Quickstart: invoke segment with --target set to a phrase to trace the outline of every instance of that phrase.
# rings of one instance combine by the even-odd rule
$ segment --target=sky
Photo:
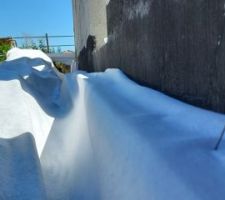
[[[45,35],[46,32],[49,35],[73,35],[73,21],[72,14],[72,0],[0,0],[0,17],[1,21],[0,32],[0,37],[13,36],[34,36]],[[50,45],[69,44],[74,44],[74,38],[63,38],[58,39],[50,39]],[[74,47],[67,47],[67,49],[74,49]],[[20,44],[22,42],[16,41]]]

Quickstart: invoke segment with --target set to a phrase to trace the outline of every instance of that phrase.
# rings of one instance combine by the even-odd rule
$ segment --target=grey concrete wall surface
[[[73,10],[74,16],[74,24],[76,36],[75,35],[77,53],[79,53],[81,50],[86,44],[86,42],[88,35],[94,35],[96,36],[97,44],[97,48],[98,48],[104,44],[104,38],[107,37],[107,31],[106,12],[106,8],[107,0],[72,0],[73,6],[74,6]]]
[[[192,104],[216,111],[225,112],[225,40],[224,36],[225,22],[225,0],[111,0],[107,7],[107,11],[108,43],[94,53],[95,67],[95,71],[101,71],[111,67],[121,68],[129,77],[140,83],[161,91],[172,96]]]

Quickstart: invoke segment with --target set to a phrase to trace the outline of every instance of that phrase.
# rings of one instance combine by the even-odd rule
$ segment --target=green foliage
[[[39,43],[38,48],[39,49],[45,53],[49,52],[48,51],[46,47],[45,43],[43,39],[41,39],[37,42]]]
[[[38,49],[44,52],[44,53],[48,53],[48,49],[47,49],[45,40],[41,39],[35,42],[30,38],[25,38],[25,42],[23,43],[22,48],[27,49]],[[56,49],[52,47],[52,48],[49,49],[49,53],[53,53],[57,52],[54,50]]]
[[[9,44],[3,44],[5,43],[1,44],[0,42],[0,62],[4,61],[5,59],[6,61],[6,55],[8,51],[11,47],[11,45]]]
[[[69,73],[70,71],[70,66],[62,63],[60,62],[55,61],[57,62],[55,62],[53,61],[55,67],[62,73]]]
[[[22,46],[22,48],[27,49],[38,49],[38,46],[36,44],[31,38],[27,37],[26,39],[25,37],[25,40]]]
[[[57,53],[61,53],[62,52],[60,47],[57,48]]]

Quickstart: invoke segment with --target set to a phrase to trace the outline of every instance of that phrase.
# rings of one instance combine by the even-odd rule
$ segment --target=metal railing
[[[18,43],[17,40],[36,39],[40,39],[44,40],[46,45],[42,45],[43,48],[46,48],[46,53],[50,53],[50,48],[59,47],[74,47],[75,49],[75,45],[74,43],[72,44],[59,44],[51,45],[49,41],[50,38],[74,38],[74,35],[53,35],[49,36],[47,32],[45,35],[39,36],[26,36],[12,37],[13,40],[16,41],[16,47]]]

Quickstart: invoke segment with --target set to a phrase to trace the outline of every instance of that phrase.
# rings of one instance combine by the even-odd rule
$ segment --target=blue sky
[[[1,0],[0,9],[0,16],[1,22],[0,33],[0,37],[11,36],[23,36],[27,35],[29,36],[40,35],[44,35],[46,32],[50,35],[73,35],[73,29],[72,6],[72,0]],[[50,40],[50,44],[73,44],[75,39],[71,38],[69,39],[54,39]]]

